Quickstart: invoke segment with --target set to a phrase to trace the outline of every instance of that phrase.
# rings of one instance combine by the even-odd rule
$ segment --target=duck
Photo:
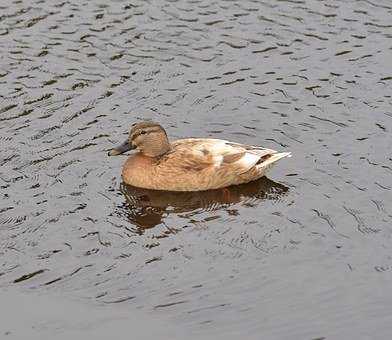
[[[158,123],[151,121],[143,121],[133,124],[130,128],[129,135],[125,142],[109,151],[108,156],[117,156],[132,150],[137,150],[128,157],[122,168],[122,178],[125,184],[136,187],[147,189],[169,191],[202,191],[222,188],[251,182],[263,177],[270,168],[280,159],[291,156],[291,152],[281,152],[258,146],[247,145],[220,139],[208,138],[190,138],[180,139],[170,142],[164,128]]]

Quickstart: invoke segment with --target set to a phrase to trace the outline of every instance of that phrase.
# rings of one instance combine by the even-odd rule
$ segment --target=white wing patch
[[[219,155],[221,156],[225,154],[229,153],[233,151],[233,148],[225,143],[225,141],[219,140],[210,140],[210,142],[208,146],[208,150],[211,154],[215,155]]]
[[[223,161],[223,157],[222,155],[218,155],[214,157],[214,166],[216,167],[220,167]]]
[[[260,158],[261,157],[255,154],[246,152],[244,156],[239,159],[236,163],[242,165],[240,166],[246,169],[250,169],[252,167],[259,161]]]

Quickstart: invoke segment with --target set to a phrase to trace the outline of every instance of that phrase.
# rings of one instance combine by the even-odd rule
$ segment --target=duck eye
[[[139,133],[142,135],[146,134],[147,132],[143,130]]]

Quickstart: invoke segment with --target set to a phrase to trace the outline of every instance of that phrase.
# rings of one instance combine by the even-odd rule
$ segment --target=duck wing
[[[214,172],[227,171],[239,175],[248,171],[256,165],[277,152],[277,151],[270,149],[230,142],[225,140],[215,139],[183,139],[172,143],[173,149],[176,153],[181,154],[181,161],[179,165],[188,171],[200,171],[209,168],[214,168]]]

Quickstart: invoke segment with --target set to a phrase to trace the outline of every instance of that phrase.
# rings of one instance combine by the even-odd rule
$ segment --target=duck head
[[[170,144],[166,133],[162,126],[157,123],[150,121],[143,121],[145,122],[136,123],[131,126],[128,138],[125,142],[109,151],[108,156],[114,156],[119,155],[131,150],[136,149],[145,156],[152,157],[157,157],[167,153],[170,149]]]

